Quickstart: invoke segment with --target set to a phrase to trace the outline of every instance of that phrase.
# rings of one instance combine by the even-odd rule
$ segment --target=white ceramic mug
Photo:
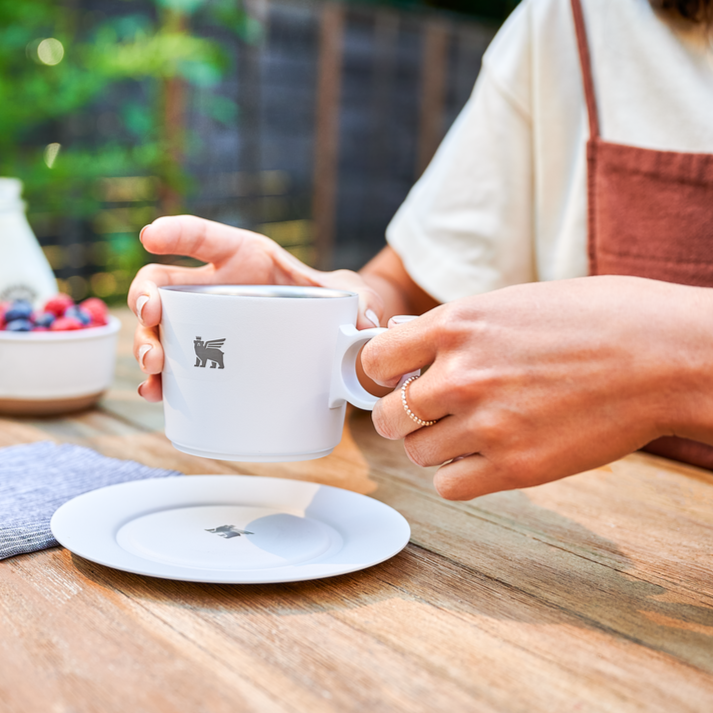
[[[162,377],[166,435],[178,450],[203,457],[251,462],[298,461],[327,456],[341,440],[347,401],[370,411],[378,400],[361,386],[356,375],[356,360],[361,347],[384,329],[376,328],[359,331],[355,328],[359,300],[355,293],[314,287],[225,285],[221,286],[176,286],[159,288],[162,304],[161,340],[166,355]]]

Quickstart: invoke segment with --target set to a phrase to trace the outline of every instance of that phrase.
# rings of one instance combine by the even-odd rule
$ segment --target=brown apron
[[[607,142],[601,138],[586,29],[580,0],[571,0],[580,58],[590,131],[587,147],[588,183],[588,250],[590,275],[628,275],[696,286],[713,287],[713,155],[652,150]],[[713,470],[713,446],[675,437],[662,437],[645,447],[649,452]]]

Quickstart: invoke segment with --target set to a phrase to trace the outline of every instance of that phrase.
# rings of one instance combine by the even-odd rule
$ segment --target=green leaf
[[[236,102],[226,97],[214,94],[206,96],[203,106],[207,114],[212,118],[228,127],[233,127],[237,124],[238,108]]]
[[[121,110],[122,117],[125,125],[130,132],[138,138],[145,138],[154,134],[155,126],[155,119],[149,108],[136,102],[132,102],[124,105]]]
[[[181,76],[192,84],[202,87],[208,87],[217,85],[221,78],[222,73],[220,67],[215,63],[197,60],[189,60],[178,63],[178,71]]]

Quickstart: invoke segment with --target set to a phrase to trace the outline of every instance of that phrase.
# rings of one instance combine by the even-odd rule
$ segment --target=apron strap
[[[572,9],[583,79],[584,91],[589,119],[590,133],[590,139],[598,139],[600,134],[596,98],[591,67],[591,61],[581,0],[571,0]]]

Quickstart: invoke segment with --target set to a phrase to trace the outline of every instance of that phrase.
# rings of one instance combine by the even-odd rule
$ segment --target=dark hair
[[[650,0],[652,5],[655,7],[679,16],[694,22],[704,22],[709,24],[713,24],[713,0]]]

